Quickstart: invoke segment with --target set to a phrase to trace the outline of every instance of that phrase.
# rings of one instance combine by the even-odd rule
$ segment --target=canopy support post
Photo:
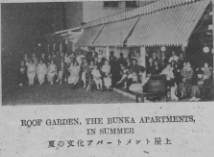
[[[48,54],[50,54],[50,46],[51,45],[47,44]]]
[[[214,28],[214,0],[212,0],[212,25]],[[213,42],[213,50],[214,48],[214,29],[212,29],[213,39],[212,38]],[[212,96],[213,94],[213,101],[214,99],[214,76],[213,76],[213,91]],[[213,55],[213,71],[212,72],[214,71],[214,52]],[[212,73],[213,74],[214,75],[214,74]]]
[[[62,51],[62,46],[63,46],[61,42],[60,45],[59,50],[61,54]]]
[[[140,47],[141,57],[141,67],[142,65],[145,69],[146,67],[146,48],[142,46]],[[143,86],[146,82],[145,83],[146,77],[146,73],[145,71],[142,75],[142,84]]]
[[[109,47],[106,47],[106,59],[109,60],[110,54],[110,52]]]
[[[53,47],[54,52],[56,49],[55,50],[56,46],[56,42],[55,44],[54,42]]]
[[[184,56],[185,58],[186,56],[186,51],[187,43],[183,44],[182,43],[181,50],[182,48],[182,52]]]
[[[74,42],[73,44],[73,42],[73,41],[69,43],[71,44],[70,48],[74,53],[76,49]]]

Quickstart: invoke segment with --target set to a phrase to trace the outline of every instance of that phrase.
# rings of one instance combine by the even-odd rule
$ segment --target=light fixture
[[[161,48],[162,53],[163,52],[166,51],[166,47],[164,46],[162,47]]]
[[[41,45],[41,43],[38,43],[39,48]]]
[[[209,47],[205,46],[203,49],[204,54],[205,53],[208,53],[210,51]]]

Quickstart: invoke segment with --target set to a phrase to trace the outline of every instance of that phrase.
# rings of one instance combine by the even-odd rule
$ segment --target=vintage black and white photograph
[[[143,0],[141,1],[87,1],[45,2],[1,3],[1,51],[2,105],[55,105],[98,104],[172,102],[208,102],[214,100],[214,29],[214,0]]]

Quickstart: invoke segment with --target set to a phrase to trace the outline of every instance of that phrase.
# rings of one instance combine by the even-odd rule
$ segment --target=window
[[[125,1],[126,8],[137,7],[138,7],[138,5],[137,1]]]
[[[119,7],[119,2],[117,1],[105,1],[104,3],[104,7]]]

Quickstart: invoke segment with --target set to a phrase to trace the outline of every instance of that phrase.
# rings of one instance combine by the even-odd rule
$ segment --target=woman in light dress
[[[182,70],[181,71],[181,75],[183,79],[181,85],[180,83],[179,87],[181,94],[181,98],[188,96],[189,96],[190,92],[191,92],[192,82],[193,72],[194,74],[193,69],[190,62],[186,62],[185,64],[184,62],[184,66]]]
[[[103,74],[104,80],[104,84],[107,89],[111,89],[110,88],[112,84],[112,81],[110,73],[111,72],[111,68],[108,61],[106,60],[104,63],[104,64],[101,69],[101,70]]]
[[[33,60],[35,65],[37,66],[38,64],[38,58],[37,58],[35,53],[32,54],[32,58]]]
[[[102,81],[101,74],[99,70],[96,65],[95,66],[91,73],[92,73],[93,77],[93,79],[96,85],[98,90],[101,89],[102,91]]]
[[[43,84],[45,79],[45,75],[47,74],[47,67],[45,63],[44,63],[42,59],[41,59],[37,67],[37,73],[39,84],[42,85]]]
[[[176,88],[175,77],[173,72],[174,68],[173,68],[172,64],[168,64],[164,70],[163,68],[163,72],[162,70],[161,74],[165,74],[167,79],[167,83],[170,88],[170,94],[171,100],[179,101],[177,100],[179,100],[175,93],[176,93]]]
[[[83,81],[84,87],[85,89],[87,85],[87,79],[90,72],[90,69],[88,63],[86,59],[83,60],[82,69],[82,75],[81,80]]]
[[[27,66],[29,62],[29,58],[27,54],[25,52],[24,57],[24,61],[26,66]]]
[[[65,53],[64,58],[65,63],[68,65],[70,65],[70,61],[71,62],[69,55],[68,57],[68,53]]]
[[[36,74],[36,66],[33,61],[34,60],[30,60],[30,61],[27,65],[27,74],[29,81],[29,86],[34,85],[34,82]]]
[[[63,82],[63,78],[65,73],[66,64],[65,66],[66,63],[64,61],[64,57],[61,57],[60,62],[60,64],[58,68],[59,68],[59,72],[58,75],[60,84],[64,83]]]
[[[56,64],[55,64],[53,59],[52,58],[50,65],[48,67],[48,81],[52,86],[53,84],[54,79],[57,74],[57,68]]]
[[[71,63],[71,66],[69,68],[70,75],[68,79],[68,84],[69,84],[73,87],[77,85],[78,82],[80,77],[80,73],[81,69],[79,63],[78,65],[77,61],[74,61],[73,66]]]

